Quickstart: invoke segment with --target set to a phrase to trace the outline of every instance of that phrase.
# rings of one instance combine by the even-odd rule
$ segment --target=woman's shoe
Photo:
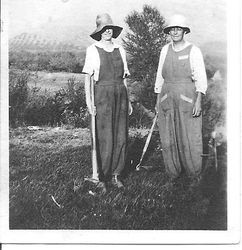
[[[118,175],[114,175],[112,179],[112,184],[115,186],[119,188],[124,188],[124,186],[120,179],[119,179]]]
[[[97,184],[97,188],[100,189],[102,194],[104,194],[108,191],[107,190],[105,182],[100,182]]]

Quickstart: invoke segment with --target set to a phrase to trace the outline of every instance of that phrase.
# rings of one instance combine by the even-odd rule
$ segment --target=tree
[[[165,21],[159,12],[157,8],[148,5],[144,5],[141,13],[134,11],[129,15],[125,19],[130,31],[126,34],[123,40],[124,47],[128,55],[128,61],[129,67],[131,74],[131,84],[135,82],[140,84],[141,90],[139,96],[140,101],[145,107],[150,108],[154,108],[155,103],[154,84],[161,49],[167,42],[166,36],[163,31],[165,25]]]

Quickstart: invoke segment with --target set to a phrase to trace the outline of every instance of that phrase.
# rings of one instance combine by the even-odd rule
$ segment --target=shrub
[[[64,124],[70,125],[74,127],[88,127],[88,115],[86,107],[84,91],[83,86],[75,88],[76,84],[74,78],[68,80],[68,85],[67,89],[63,89],[63,88],[58,91],[56,91],[54,95],[50,95],[47,90],[43,92],[38,89],[32,89],[29,93],[28,105],[27,105],[24,118],[25,118],[26,124],[31,125],[51,125],[51,126]]]
[[[64,110],[64,111],[61,115],[61,122],[66,125],[69,125],[73,127],[79,127],[84,128],[88,127],[89,123],[89,113],[86,108],[83,108],[81,107],[79,112],[77,113],[76,113],[71,110]]]
[[[54,94],[36,87],[29,88],[27,84],[30,77],[34,78],[37,75],[28,71],[14,70],[10,70],[9,85],[10,115],[10,126],[33,125],[49,125],[53,126],[57,125],[66,124],[76,127],[87,127],[89,122],[89,116],[86,108],[84,88],[79,82],[76,82],[75,78],[68,79],[66,90],[62,88],[54,93]]]
[[[218,126],[221,127],[225,127],[226,119],[226,85],[224,81],[225,80],[215,80],[217,81],[210,80],[208,85],[208,89],[206,94],[204,98],[203,99],[203,106],[202,104],[203,112],[203,136],[206,137],[210,137],[212,131],[214,131]]]
[[[65,90],[65,94],[64,109],[61,115],[61,123],[71,125],[75,127],[87,127],[89,123],[89,117],[86,105],[84,87],[80,85],[80,83],[75,81],[75,78],[70,78],[69,80],[68,78],[67,89]]]
[[[39,89],[32,88],[29,92],[28,104],[25,111],[24,115],[25,123],[28,125],[57,125],[60,121],[59,116],[60,118],[60,110],[58,109],[58,105],[56,105],[54,97],[52,96],[46,91],[43,92]]]
[[[28,91],[29,91],[27,83],[30,76],[30,72],[26,71],[18,72],[19,71],[10,70],[9,73],[9,107],[9,121],[11,126],[16,126],[23,123],[24,121],[24,112],[26,108],[27,104],[28,96]]]

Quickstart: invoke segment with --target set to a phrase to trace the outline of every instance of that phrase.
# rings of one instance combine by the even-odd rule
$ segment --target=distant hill
[[[21,34],[16,36],[9,40],[9,47],[10,51],[16,51],[23,50],[35,52],[42,51],[74,51],[82,49],[82,47],[78,46],[75,44],[69,41],[63,41],[47,38],[46,36],[42,36],[38,34],[32,33],[23,33]]]
[[[81,27],[77,25],[61,25],[59,21],[53,21],[39,27],[17,35],[10,38],[9,43],[10,51],[22,50],[33,51],[68,51],[85,50],[87,46],[93,42],[89,35],[89,31],[87,31]]]

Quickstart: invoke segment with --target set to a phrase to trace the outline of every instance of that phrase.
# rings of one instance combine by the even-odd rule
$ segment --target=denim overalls
[[[119,49],[115,48],[112,52],[108,52],[103,49],[96,46],[100,59],[100,64],[99,79],[95,85],[95,103],[97,112],[96,119],[97,156],[98,162],[98,172],[100,181],[107,181],[113,175],[120,175],[124,167],[125,163],[126,152],[128,136],[128,101],[127,90],[123,82],[124,67],[121,55]]]
[[[193,117],[192,112],[196,96],[195,85],[192,79],[192,75],[190,63],[190,52],[193,45],[190,45],[181,51],[177,52],[174,51],[171,45],[169,45],[168,51],[163,65],[162,74],[164,81],[161,93],[159,96],[159,113],[158,118],[160,135],[163,152],[164,163],[167,171],[171,177],[177,177],[183,170],[190,176],[196,176],[201,172],[202,164],[202,160],[201,156],[202,152],[202,117]]]

